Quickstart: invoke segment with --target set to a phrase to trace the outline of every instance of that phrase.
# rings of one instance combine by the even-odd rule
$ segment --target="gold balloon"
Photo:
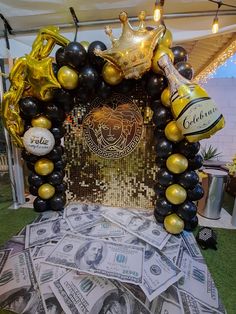
[[[173,213],[165,217],[164,222],[164,226],[167,232],[168,232],[172,234],[178,234],[182,232],[184,228],[184,222],[177,214]]]
[[[146,16],[144,11],[141,11],[139,15],[139,25],[137,29],[133,29],[129,23],[127,13],[123,12],[120,13],[119,18],[122,24],[122,33],[119,39],[114,38],[112,33],[112,29],[108,26],[106,28],[106,34],[109,36],[112,43],[112,48],[102,51],[95,48],[95,54],[101,57],[115,65],[117,69],[120,69],[126,79],[137,79],[141,78],[143,74],[149,70],[151,66],[151,60],[153,55],[153,51],[155,48],[161,35],[163,34],[165,28],[161,25],[151,30],[147,29],[144,21]]]
[[[58,79],[58,80],[63,88],[70,90],[71,90],[75,89],[78,85],[78,77],[79,79],[77,72],[67,66],[62,66],[59,70],[57,75]]]
[[[186,190],[181,186],[178,184],[172,184],[166,189],[165,194],[167,199],[171,204],[178,205],[182,203],[186,200],[187,196]]]
[[[50,160],[46,158],[41,158],[35,163],[34,168],[36,173],[43,176],[49,175],[54,169],[54,163]]]
[[[187,169],[188,165],[188,161],[186,157],[184,155],[177,153],[176,153],[169,156],[166,161],[166,165],[168,169],[169,170],[173,173],[175,174],[179,174],[183,172]]]
[[[161,95],[161,101],[164,106],[169,107],[171,106],[170,98],[171,94],[170,96],[170,91],[168,87],[166,88],[165,88]]]
[[[171,47],[173,39],[172,37],[172,33],[167,29],[166,29],[163,36],[159,41],[159,45],[160,44],[169,48]]]
[[[88,48],[90,44],[88,41],[81,41],[80,44],[85,48],[86,52],[88,52]]]
[[[176,121],[170,121],[166,126],[164,131],[167,138],[169,140],[173,142],[177,142],[181,141],[184,137],[183,137],[182,133],[178,127]]]
[[[38,192],[38,196],[45,200],[50,199],[55,193],[55,187],[48,183],[44,183],[46,184],[43,184],[39,187]]]
[[[114,65],[109,62],[107,62],[103,67],[102,72],[103,80],[104,78],[105,82],[111,85],[116,85],[120,83],[122,81],[123,77],[122,72],[115,67]]]
[[[37,117],[36,117],[31,120],[31,125],[34,127],[39,127],[43,128],[50,129],[52,125],[52,122],[45,116],[41,115]]]
[[[159,45],[157,49],[154,53],[152,61],[152,70],[156,73],[163,74],[163,72],[160,67],[159,68],[158,62],[161,57],[166,54],[167,54],[173,63],[174,59],[174,55],[172,51],[172,50],[165,46],[161,45]]]

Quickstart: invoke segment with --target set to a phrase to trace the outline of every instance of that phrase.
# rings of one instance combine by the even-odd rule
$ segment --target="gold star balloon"
[[[150,69],[151,65],[151,60],[153,56],[153,52],[160,38],[163,34],[165,28],[161,25],[158,27],[151,30],[148,30],[145,26],[144,20],[146,15],[144,11],[141,11],[139,15],[139,20],[140,22],[137,30],[133,29],[128,21],[128,17],[126,12],[120,12],[119,18],[122,24],[122,33],[119,39],[117,39],[113,36],[111,28],[108,25],[105,30],[106,34],[110,37],[112,44],[111,48],[103,51],[95,49],[94,53],[99,56],[110,62],[119,69],[126,79],[139,79],[144,73]]]

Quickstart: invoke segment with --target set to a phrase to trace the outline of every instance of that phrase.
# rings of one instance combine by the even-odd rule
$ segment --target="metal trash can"
[[[202,216],[211,219],[219,219],[221,211],[223,199],[225,185],[227,178],[228,172],[220,170],[211,168],[212,169],[204,169],[203,171],[205,175],[202,179],[202,186],[204,190],[204,195],[202,199],[198,203],[198,213]]]

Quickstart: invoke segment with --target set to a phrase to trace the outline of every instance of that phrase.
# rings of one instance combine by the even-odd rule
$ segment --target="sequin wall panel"
[[[92,153],[85,143],[82,132],[82,118],[85,114],[85,111],[81,110],[80,107],[76,107],[66,121],[65,126],[67,131],[64,140],[65,149],[67,156],[66,181],[67,185],[67,201],[75,201],[101,203],[105,205],[142,208],[153,208],[155,194],[153,188],[155,181],[157,170],[155,163],[156,154],[154,149],[153,130],[153,125],[145,125],[141,140],[135,150],[127,156],[120,159],[104,159]],[[139,107],[143,112],[143,102]]]

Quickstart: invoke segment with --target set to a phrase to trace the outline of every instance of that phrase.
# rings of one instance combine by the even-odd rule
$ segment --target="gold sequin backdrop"
[[[100,203],[107,205],[128,207],[145,208],[153,208],[154,198],[155,197],[153,187],[155,184],[157,169],[155,162],[156,155],[154,147],[155,145],[153,135],[154,128],[152,122],[144,126],[144,130],[141,141],[137,147],[132,153],[125,157],[120,159],[105,159],[101,158],[90,151],[86,144],[82,134],[82,118],[87,113],[84,107],[79,105],[75,107],[65,122],[66,132],[64,139],[65,150],[67,159],[66,175],[67,193],[67,201],[76,201]],[[141,87],[137,85],[135,91],[130,96],[143,113],[149,102],[149,98]],[[85,107],[89,109],[89,104]]]

